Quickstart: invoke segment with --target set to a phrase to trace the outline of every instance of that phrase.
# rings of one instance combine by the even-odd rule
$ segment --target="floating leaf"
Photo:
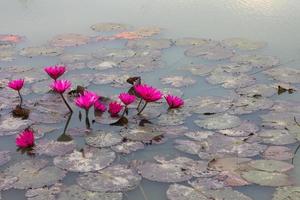
[[[237,191],[233,190],[230,188],[223,188],[225,189],[211,190],[206,190],[202,193],[206,196],[210,198],[208,199],[216,199],[216,200],[220,199],[225,200],[252,200],[251,198],[245,195],[244,194]]]
[[[198,64],[200,65],[196,65],[186,66],[182,67],[182,69],[190,72],[194,75],[203,76],[207,75],[214,70],[215,67],[211,66],[204,65]]]
[[[28,120],[23,120],[19,118],[15,118],[11,116],[9,116],[1,119],[0,124],[0,136],[11,135],[16,134],[20,132],[32,124],[32,121]]]
[[[110,124],[110,125],[115,126],[126,126],[128,123],[128,119],[126,117],[122,116],[123,117],[120,117],[117,121]],[[128,115],[128,111],[127,109],[127,113]]]
[[[238,172],[228,171],[223,171],[217,175],[217,179],[221,181],[227,186],[231,186],[238,187],[243,186],[251,184],[250,183],[243,179]]]
[[[299,77],[300,75],[300,70],[292,68],[284,67],[279,67],[277,68],[269,69],[269,70],[262,72],[265,74],[270,76],[276,80],[281,81],[287,83],[300,83]]]
[[[15,43],[20,43],[24,38],[22,36],[10,34],[0,34],[0,42],[4,42]]]
[[[240,126],[233,128],[229,129],[219,130],[218,132],[223,134],[227,136],[238,137],[243,137],[252,135],[257,132],[259,131],[259,127],[255,124],[249,121],[245,120],[240,125]]]
[[[207,129],[224,129],[233,128],[239,126],[241,123],[241,121],[239,117],[232,115],[226,114],[223,114],[219,115],[211,117],[204,119],[195,120],[194,123],[200,127]]]
[[[222,41],[222,43],[226,46],[239,50],[243,50],[247,51],[260,49],[266,46],[266,44],[265,42],[253,41],[248,39],[242,38],[230,38]]]
[[[121,194],[123,193],[118,193],[98,192],[94,192],[86,190],[82,188],[77,185],[73,185],[63,188],[62,192],[59,193],[57,198],[55,199],[60,200],[71,200],[69,199],[76,200],[118,200],[122,200],[123,195]]]
[[[276,191],[273,195],[273,196],[272,200],[296,200],[300,199],[300,187],[298,186],[287,186],[285,187],[280,187],[276,188]]]
[[[11,160],[10,152],[8,151],[0,151],[0,166],[4,165],[5,164]]]
[[[196,83],[196,80],[193,79],[189,77],[177,76],[169,76],[167,77],[161,78],[161,82],[164,84],[169,84],[174,87],[184,87],[192,85]]]
[[[234,55],[233,51],[217,43],[218,44],[211,44],[200,46],[193,47],[185,51],[185,55],[191,57],[200,57],[209,60],[224,60],[228,59]]]
[[[257,170],[259,170],[271,172],[285,172],[290,170],[294,168],[294,166],[293,165],[286,162],[274,160],[254,160],[250,162],[249,161],[249,165],[253,168]]]
[[[146,39],[142,40],[131,40],[127,42],[126,46],[131,49],[158,49],[156,50],[166,49],[170,47],[171,47],[171,41],[168,39]]]
[[[180,38],[175,40],[174,42],[176,46],[201,46],[206,45],[210,42],[212,41],[208,39],[196,38],[189,37],[187,38]]]
[[[84,63],[92,60],[92,59],[91,55],[87,54],[70,53],[67,53],[60,56],[60,61],[65,64],[80,63]]]
[[[56,130],[57,130],[57,128],[45,125],[39,124],[33,124],[35,125],[31,125],[30,128],[35,131],[34,132],[35,136],[34,134],[35,139],[39,139],[43,137],[44,137],[44,135],[52,132]]]
[[[87,67],[91,69],[100,70],[100,71],[110,69],[118,66],[118,64],[114,62],[110,61],[93,60],[87,63]]]
[[[148,125],[146,126],[136,126],[132,128],[124,129],[123,128],[120,134],[124,137],[124,138],[135,141],[150,141],[154,139],[154,138],[162,135],[164,133],[153,125]]]
[[[114,152],[110,150],[106,149],[88,148],[87,147],[80,151],[74,150],[71,154],[67,154],[59,157],[55,157],[53,163],[58,167],[69,171],[76,172],[84,172],[95,171],[100,170],[110,165],[114,160],[116,156]]]
[[[286,130],[268,129],[264,129],[266,130],[261,130],[258,134],[258,135],[262,140],[263,142],[267,144],[280,145],[292,144],[296,142],[297,142],[297,140],[294,135],[289,133],[290,132]]]
[[[234,89],[246,87],[251,85],[255,84],[256,80],[256,78],[248,75],[247,74],[237,73],[230,73],[217,71],[213,71],[210,76],[209,75],[206,79],[208,83],[216,85],[217,84],[222,84],[222,87],[230,89]]]
[[[232,101],[234,100],[227,98],[223,97],[211,96],[203,96],[199,97],[196,97],[186,100],[186,103],[185,107],[188,107],[189,110],[191,110],[191,112],[200,114],[213,113],[218,113],[223,112],[227,110],[232,106]]]
[[[88,135],[85,139],[86,143],[91,146],[100,148],[113,146],[114,145],[121,143],[121,142],[123,138],[117,133],[102,131],[97,131],[92,135]]]
[[[248,114],[256,111],[270,109],[273,105],[273,101],[269,99],[265,98],[258,98],[240,97],[242,98],[238,98],[234,103],[233,101],[233,105],[230,111],[228,112],[231,114],[235,114],[239,115],[244,114]]]
[[[196,179],[188,182],[192,187],[200,191],[209,189],[213,189],[214,190],[224,188],[225,186],[224,182],[216,179],[217,178],[198,178]]]
[[[100,32],[119,31],[127,30],[129,27],[128,25],[117,23],[98,23],[93,25],[90,28],[95,31]]]
[[[232,62],[236,62],[242,64],[248,64],[254,67],[259,68],[266,68],[275,66],[279,65],[280,62],[278,58],[270,56],[262,55],[236,55],[230,59]]]
[[[276,160],[289,160],[293,158],[294,156],[294,154],[290,148],[283,146],[269,146],[263,154],[263,156],[265,159]]]
[[[157,27],[147,27],[143,28],[140,28],[134,31],[126,32],[122,32],[117,34],[113,36],[113,38],[118,39],[129,39],[127,40],[141,39],[145,37],[150,37],[157,34],[161,31],[161,29]]]
[[[56,156],[61,156],[71,152],[74,150],[76,146],[74,142],[73,141],[67,142],[61,142],[50,140],[42,140],[38,142],[34,148],[34,152],[41,155]]]
[[[119,153],[129,154],[129,153],[142,149],[144,149],[144,144],[142,142],[134,141],[128,141],[124,142],[115,146],[112,146],[111,149],[116,152]]]
[[[49,186],[52,185],[58,181],[63,179],[63,178],[66,174],[66,172],[57,168],[53,166],[46,166],[49,162],[45,160],[24,160],[9,167],[4,171],[5,175],[15,176],[19,179],[14,184],[14,188],[19,189],[37,188],[45,186]]]
[[[18,180],[18,177],[14,176],[6,175],[4,173],[0,173],[0,191],[5,190],[11,189],[12,188],[14,183]]]
[[[170,185],[167,191],[167,198],[170,200],[209,200],[203,193],[197,190],[187,186],[177,184],[174,184]]]
[[[114,165],[103,170],[96,172],[91,173],[86,173],[80,176],[77,180],[78,183],[81,187],[91,191],[104,192],[109,192],[128,191],[133,189],[140,183],[141,179],[141,178],[137,173],[137,172],[125,165]]]
[[[64,49],[56,47],[40,46],[41,47],[30,47],[24,48],[18,53],[22,56],[29,57],[31,58],[37,56],[57,56],[62,54]]]
[[[244,172],[242,173],[242,177],[248,181],[252,183],[253,183],[264,186],[269,186],[274,187],[291,185],[288,175],[280,173],[272,172],[261,171],[253,170],[249,170],[251,171]]]
[[[212,131],[194,131],[192,132],[188,132],[184,134],[186,136],[194,140],[198,141],[202,141],[206,139],[210,136],[216,133]]]
[[[12,61],[16,59],[15,56],[15,52],[11,50],[6,50],[4,51],[0,51],[0,61],[8,62]]]
[[[56,195],[60,192],[61,188],[61,184],[56,184],[50,187],[51,188],[46,187],[34,189],[29,189],[25,194],[25,195],[27,198],[27,200],[46,200],[44,199],[50,200],[54,200],[56,199]]]
[[[71,33],[67,34],[58,35],[51,39],[49,43],[50,43],[50,45],[57,47],[69,47],[83,45],[88,43],[90,39],[89,37],[83,35]]]
[[[272,86],[273,85],[261,84],[256,84],[246,87],[237,89],[236,91],[240,96],[244,96],[256,98],[263,97],[270,97],[276,94],[276,87]]]
[[[235,73],[244,73],[248,72],[252,70],[252,66],[248,64],[233,63],[229,63],[227,64],[220,64],[215,67],[213,71],[214,72],[218,72]]]

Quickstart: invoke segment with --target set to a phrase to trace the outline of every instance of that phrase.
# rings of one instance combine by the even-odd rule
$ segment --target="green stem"
[[[142,112],[146,107],[148,102],[145,102],[144,106],[142,108],[137,114],[138,115],[140,115]]]
[[[141,98],[136,109],[139,110],[139,108],[142,102],[142,98]]]
[[[60,94],[64,102],[68,108],[71,113],[73,113],[73,111],[69,104],[67,102],[62,93]]]
[[[88,117],[89,113],[89,110],[88,109],[84,110],[86,111],[86,116],[85,121],[87,130],[88,129],[90,129],[89,115]]]
[[[19,103],[20,108],[22,108],[23,100],[23,99],[19,90],[18,89],[18,93],[20,100],[20,105]]]

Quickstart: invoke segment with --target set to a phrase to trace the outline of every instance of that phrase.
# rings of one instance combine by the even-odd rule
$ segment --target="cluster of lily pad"
[[[143,178],[151,181],[170,184],[165,192],[169,200],[200,199],[251,200],[253,195],[237,191],[237,187],[254,185],[277,187],[272,199],[298,199],[300,189],[292,180],[295,154],[294,147],[299,141],[300,102],[283,99],[297,97],[300,82],[298,69],[282,67],[277,57],[256,54],[252,51],[265,47],[266,43],[240,38],[231,38],[220,41],[198,38],[163,39],[149,37],[158,33],[159,29],[147,28],[132,29],[124,24],[100,23],[92,26],[100,35],[93,37],[76,34],[65,34],[54,37],[49,46],[35,47],[27,47],[19,51],[19,55],[29,58],[37,56],[59,56],[59,62],[68,66],[69,73],[64,75],[74,86],[81,85],[86,87],[78,87],[66,94],[69,82],[54,77],[52,92],[44,94],[49,89],[49,82],[40,71],[24,66],[0,68],[2,80],[0,85],[7,85],[8,80],[25,77],[26,83],[32,83],[31,87],[22,89],[22,94],[27,94],[32,91],[36,94],[43,94],[33,99],[25,98],[23,103],[16,102],[14,94],[5,87],[0,92],[6,92],[7,99],[0,97],[2,113],[0,124],[1,128],[0,135],[15,135],[29,127],[35,132],[26,131],[17,137],[17,146],[35,146],[30,150],[37,156],[33,161],[25,159],[10,165],[0,173],[0,190],[25,189],[27,199],[121,199],[137,186],[144,186]],[[87,131],[79,127],[71,127],[66,133],[73,107],[66,108],[67,102],[73,102],[86,113],[86,128],[91,126],[89,118],[91,107],[95,110],[92,122],[93,130]],[[119,88],[130,87],[128,92],[122,92],[114,98],[110,107],[107,99],[85,89],[90,83]],[[180,109],[170,109],[166,112],[162,110],[160,97],[171,92],[180,98],[189,91],[192,87],[192,93]],[[93,53],[64,52],[65,48],[79,48],[87,43],[106,44],[112,42],[126,43],[123,48],[100,48]],[[142,83],[135,73],[144,73],[143,78],[154,70],[154,75],[162,84],[171,87],[158,90]],[[169,65],[162,59],[162,52],[177,48],[184,52],[177,62]],[[68,116],[64,132],[57,140],[49,139],[40,139],[46,134],[57,131],[57,125]],[[68,172],[76,172],[76,180],[70,185],[60,183]],[[9,151],[0,151],[0,165],[5,165],[12,159]],[[12,113],[23,118],[8,117],[4,110],[18,104],[21,108]],[[167,104],[176,107],[182,103],[177,97],[166,97]],[[157,71],[163,67],[171,72],[161,78],[156,75]],[[185,59],[191,59],[193,64],[176,67]],[[83,139],[85,146],[69,138]],[[119,127],[111,126],[107,127],[102,124],[123,125]],[[165,144],[160,146],[146,147],[152,144]],[[153,96],[141,96],[149,91]],[[5,55],[2,59],[9,60],[9,54]],[[50,163],[44,158],[53,157]],[[205,64],[195,64],[204,59]],[[146,195],[151,199],[151,195],[146,189]],[[30,112],[26,120],[26,110]],[[165,155],[157,157],[157,152]],[[197,88],[198,83],[205,86]],[[95,127],[101,123],[99,130]],[[171,158],[164,154],[172,154]],[[137,161],[135,155],[139,156]]]

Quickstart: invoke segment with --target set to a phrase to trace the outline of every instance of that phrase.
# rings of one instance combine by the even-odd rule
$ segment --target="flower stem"
[[[19,103],[20,108],[22,108],[23,100],[23,99],[19,90],[18,89],[18,93],[20,100],[20,105]]]
[[[127,109],[128,109],[127,106],[127,104],[124,108],[124,110],[121,116],[122,117],[124,117],[125,114]]]
[[[67,102],[63,95],[64,94],[60,94],[64,102],[68,108],[71,113],[73,113],[73,111],[69,104]]]
[[[139,110],[139,108],[142,102],[142,98],[141,98],[136,109]]]
[[[144,106],[142,108],[137,114],[138,115],[140,115],[142,112],[146,107],[148,102],[145,102]]]
[[[85,121],[87,130],[88,129],[90,129],[89,115],[88,117],[89,113],[89,110],[87,109],[84,111],[86,112],[86,116]]]

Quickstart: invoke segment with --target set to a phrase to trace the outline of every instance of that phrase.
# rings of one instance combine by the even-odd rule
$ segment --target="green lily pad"
[[[215,69],[215,67],[211,66],[204,65],[198,64],[200,65],[194,65],[186,66],[182,67],[182,70],[185,70],[190,72],[194,75],[200,76],[204,76],[207,75]]]
[[[46,200],[44,199],[50,200],[54,200],[56,199],[56,195],[60,192],[61,188],[61,184],[56,184],[50,187],[46,187],[34,189],[29,189],[25,194],[25,195],[27,198],[27,200]]]
[[[272,200],[296,200],[300,199],[300,187],[298,186],[287,186],[285,187],[281,187],[277,188],[275,194],[274,192]]]
[[[0,166],[1,166],[7,163],[11,160],[10,152],[8,151],[0,151]]]
[[[186,107],[194,113],[203,114],[211,114],[224,112],[229,109],[232,105],[232,101],[234,100],[227,98],[223,97],[211,96],[198,96],[200,97],[196,97],[189,99],[186,100],[186,104],[185,107]]]
[[[144,144],[142,142],[136,141],[127,141],[122,143],[111,147],[112,150],[118,153],[128,154],[132,152],[134,152],[138,150],[144,149]]]
[[[138,186],[142,178],[138,175],[136,171],[129,167],[125,165],[115,165],[102,170],[97,172],[89,173],[82,174],[77,180],[77,183],[83,188],[91,191],[104,192],[111,192],[128,191],[133,189],[137,186]]]
[[[194,78],[188,77],[179,76],[175,75],[177,76],[169,76],[162,78],[161,77],[161,82],[164,84],[169,84],[174,87],[178,88],[179,87],[186,87],[192,85],[196,83],[196,80],[192,79]]]
[[[129,29],[129,26],[125,24],[115,23],[99,23],[92,25],[90,28],[95,31],[98,32],[104,32],[117,31],[121,31]]]
[[[110,61],[94,60],[93,60],[89,62],[88,61],[87,66],[88,68],[101,71],[104,70],[111,69],[118,66],[118,64],[114,62]]]
[[[210,136],[214,135],[216,133],[212,131],[191,131],[193,132],[188,132],[184,134],[185,136],[190,138],[196,141],[202,141],[206,139]]]
[[[247,114],[258,111],[270,109],[273,105],[273,101],[269,99],[265,98],[258,98],[240,97],[242,98],[238,98],[234,103],[233,101],[233,105],[230,111],[228,112],[231,114],[235,114],[239,115],[243,114]]]
[[[177,184],[174,184],[170,185],[167,191],[167,198],[170,200],[210,200],[206,196],[199,191],[187,186]]]
[[[99,192],[95,192],[83,189],[77,185],[72,185],[62,189],[62,190],[58,195],[56,199],[59,200],[71,200],[69,199],[76,200],[118,200],[122,200],[123,196],[122,193],[117,193]]]
[[[62,54],[63,53],[63,49],[58,47],[41,46],[39,47],[30,47],[24,48],[18,53],[22,56],[23,56],[31,58],[37,56],[57,56]]]
[[[218,44],[211,44],[200,46],[193,47],[185,51],[185,55],[191,57],[200,57],[209,60],[224,60],[228,59],[233,56],[234,56],[234,52],[231,50],[217,43]]]
[[[290,148],[283,146],[269,146],[263,154],[262,156],[266,159],[275,160],[289,160],[293,158],[294,156],[294,154]]]
[[[85,139],[86,143],[91,146],[100,148],[113,146],[114,145],[121,143],[123,138],[117,133],[108,132],[104,131],[98,131],[94,133],[96,134],[90,135],[88,135]]]
[[[142,40],[131,40],[127,42],[126,46],[131,49],[154,49],[158,50],[170,48],[171,46],[171,41],[168,39],[144,39]]]
[[[50,45],[57,47],[69,47],[83,45],[88,43],[90,39],[89,37],[83,35],[71,33],[67,34],[58,35],[51,39],[49,43],[50,43]]]
[[[4,173],[0,173],[0,191],[4,190],[8,190],[12,188],[14,184],[18,179],[18,177],[9,175],[5,175]]]
[[[245,137],[255,133],[259,131],[259,127],[254,123],[246,120],[240,124],[240,126],[233,128],[229,129],[219,130],[218,132],[223,134],[227,136],[236,137]]]
[[[60,62],[61,62],[65,64],[80,63],[84,63],[92,60],[92,56],[88,54],[69,53],[67,53],[62,55],[58,58],[60,58]]]
[[[10,62],[16,59],[15,54],[15,52],[11,50],[6,50],[4,51],[0,51],[0,61],[6,62]]]
[[[242,64],[248,64],[254,67],[259,68],[266,68],[275,66],[279,65],[280,62],[278,58],[272,56],[260,55],[236,55],[230,59],[232,62],[236,62]]]
[[[240,96],[244,96],[257,98],[262,97],[270,97],[276,94],[277,92],[277,88],[271,85],[263,84],[256,84],[246,87],[237,89],[236,91]]]
[[[50,140],[40,140],[36,145],[34,148],[34,152],[41,155],[56,156],[61,156],[71,152],[75,149],[76,145],[73,141],[66,142],[62,142]]]
[[[230,38],[222,41],[222,43],[226,46],[239,50],[243,50],[247,51],[260,49],[266,46],[266,43],[264,42],[254,41],[244,38]]]
[[[102,48],[96,51],[97,52],[92,53],[92,56],[103,61],[112,61],[117,63],[122,62],[138,54],[134,51],[130,49],[124,48],[111,48],[113,49],[107,48]]]
[[[0,121],[0,136],[3,136],[16,134],[20,132],[32,124],[32,121],[30,120],[23,120],[19,118],[15,118],[11,116],[6,116],[8,117],[3,117]]]
[[[180,38],[175,40],[174,42],[176,46],[201,46],[206,45],[210,42],[212,42],[208,39],[196,38],[188,37],[186,38]]]
[[[259,170],[271,172],[285,172],[290,170],[294,168],[294,165],[290,164],[286,162],[274,160],[254,160],[249,163],[249,164],[251,167],[257,170]]]
[[[225,189],[211,190],[204,190],[203,194],[211,199],[222,200],[251,200],[253,199],[249,197],[240,192],[234,190],[230,188],[223,188]]]
[[[261,130],[258,134],[258,135],[262,140],[263,142],[267,144],[280,145],[292,144],[297,142],[297,140],[295,136],[287,131],[287,130],[269,129],[264,129],[266,130]]]
[[[255,84],[256,80],[256,78],[242,73],[229,73],[222,71],[213,71],[210,76],[209,75],[206,79],[208,83],[216,85],[221,83],[222,87],[229,89],[234,89],[246,87],[251,85]]]
[[[214,72],[218,72],[235,73],[244,73],[248,72],[252,70],[252,66],[248,64],[233,63],[229,63],[227,64],[221,64],[217,65],[214,69]]]
[[[7,175],[11,176],[15,176],[19,179],[14,183],[14,188],[19,189],[39,188],[40,187],[53,185],[54,184],[58,181],[63,179],[66,174],[66,172],[60,169],[53,166],[46,166],[49,162],[45,160],[25,160],[20,162],[19,162],[5,169],[4,174]]]
[[[147,126],[137,126],[132,128],[124,129],[120,133],[122,137],[130,140],[137,141],[150,141],[162,135],[163,133],[163,132],[154,126],[150,125],[145,125]]]
[[[289,176],[285,174],[274,172],[259,171],[255,170],[249,170],[251,171],[244,172],[242,173],[242,177],[246,180],[252,183],[258,184],[258,185],[274,187],[284,186],[291,185],[291,181],[289,180]]]
[[[299,77],[300,75],[300,70],[298,69],[291,68],[285,67],[279,67],[277,68],[269,69],[269,70],[262,72],[265,74],[272,77],[273,79],[287,83],[300,83]]]
[[[216,116],[206,118],[204,119],[195,120],[194,123],[200,127],[207,129],[224,129],[233,128],[239,126],[241,123],[241,121],[239,117],[233,115],[225,114],[221,114]]]
[[[88,148],[87,147],[80,151],[74,150],[72,153],[63,155],[59,157],[55,157],[53,163],[58,167],[69,171],[76,172],[82,172],[97,171],[102,169],[108,166],[115,160],[116,156],[114,152],[110,150],[106,149]]]
[[[185,140],[178,139],[174,141],[174,147],[177,149],[186,153],[192,154],[196,154],[196,155],[201,151],[203,147],[201,142],[197,141],[187,140]]]

